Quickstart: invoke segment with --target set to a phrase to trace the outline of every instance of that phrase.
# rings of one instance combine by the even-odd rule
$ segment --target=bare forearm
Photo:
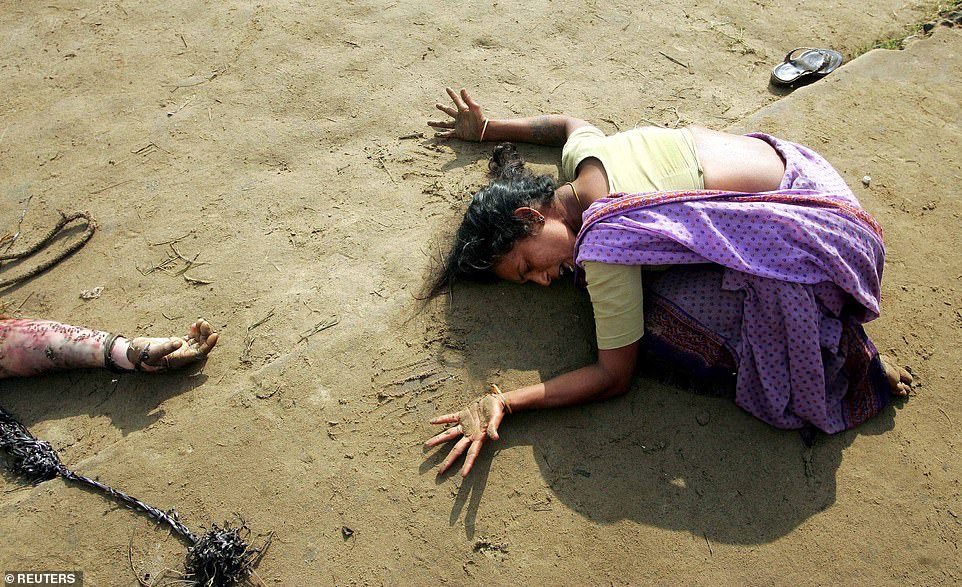
[[[561,375],[545,382],[504,393],[513,411],[566,406],[606,399],[625,392],[623,382],[596,363]]]
[[[0,377],[35,375],[44,372],[72,368],[95,368],[104,366],[103,348],[109,333],[43,320],[15,319],[0,320]]]
[[[587,124],[585,121],[565,115],[543,115],[531,117],[508,119],[489,119],[487,127],[483,137],[486,142],[513,141],[552,146],[563,146],[571,132],[578,128]]]

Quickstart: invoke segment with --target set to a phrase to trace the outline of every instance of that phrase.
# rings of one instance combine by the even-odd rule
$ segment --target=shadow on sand
[[[475,521],[495,452],[515,446],[532,446],[543,479],[562,503],[590,520],[604,524],[626,519],[662,528],[686,531],[713,541],[734,544],[759,544],[775,541],[836,501],[836,475],[844,451],[858,434],[877,434],[892,428],[894,411],[891,407],[859,429],[832,436],[818,435],[813,447],[806,447],[799,433],[774,429],[739,409],[731,399],[694,393],[645,374],[642,366],[628,395],[591,405],[514,415],[502,428],[499,442],[487,443],[472,472],[462,484],[452,509],[451,523],[463,515],[468,537],[473,537]],[[463,337],[465,366],[477,380],[497,380],[503,370],[535,370],[543,380],[592,362],[595,356],[590,303],[586,294],[568,282],[547,288],[501,284],[482,286],[467,285],[459,287],[447,306],[448,327]],[[449,450],[445,448],[427,455],[422,471],[437,466]]]
[[[202,363],[195,367],[163,374],[114,374],[104,370],[78,370],[47,374],[35,377],[0,379],[0,404],[28,429],[41,422],[62,419],[84,414],[92,418],[106,416],[123,435],[146,428],[163,417],[165,412],[157,407],[167,400],[204,383],[209,376],[198,372],[202,367]]]

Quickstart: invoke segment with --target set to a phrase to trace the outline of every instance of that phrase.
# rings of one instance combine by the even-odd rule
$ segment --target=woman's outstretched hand
[[[457,413],[447,414],[431,420],[431,424],[454,424],[456,425],[430,439],[425,443],[425,447],[432,447],[460,437],[439,468],[438,475],[442,474],[467,450],[464,462],[460,472],[463,478],[469,473],[485,441],[489,438],[496,441],[499,437],[497,430],[504,416],[504,405],[498,397],[492,394],[479,398]]]
[[[454,108],[440,103],[436,104],[436,108],[449,115],[454,120],[434,121],[428,121],[428,125],[439,131],[435,135],[440,138],[455,138],[467,141],[480,141],[485,119],[480,105],[471,98],[466,89],[460,89],[460,95],[451,88],[445,88],[454,104]]]

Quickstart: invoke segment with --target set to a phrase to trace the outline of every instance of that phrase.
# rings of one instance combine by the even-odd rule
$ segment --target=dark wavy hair
[[[547,175],[536,175],[525,169],[524,161],[512,143],[501,143],[495,147],[488,166],[491,182],[473,196],[460,226],[455,234],[450,251],[433,275],[427,293],[428,299],[439,295],[461,281],[489,282],[496,280],[493,269],[494,264],[513,247],[516,242],[529,234],[530,224],[515,216],[515,210],[521,207],[539,208],[552,200],[556,188],[554,179]]]

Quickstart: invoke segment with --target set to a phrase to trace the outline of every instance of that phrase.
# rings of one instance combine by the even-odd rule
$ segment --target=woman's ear
[[[515,217],[530,225],[542,224],[545,222],[545,218],[543,214],[537,210],[530,207],[518,207],[514,213]]]

